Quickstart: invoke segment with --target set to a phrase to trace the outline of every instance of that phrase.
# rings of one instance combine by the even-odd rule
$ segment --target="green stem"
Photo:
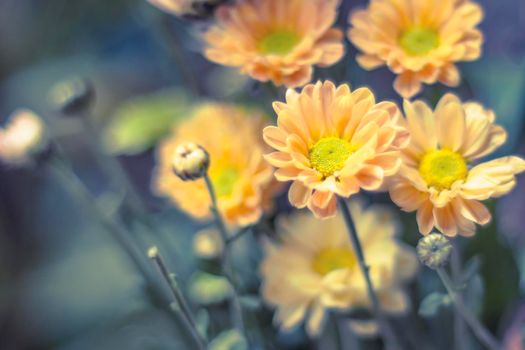
[[[460,313],[457,308],[455,308],[454,315],[454,338],[455,346],[456,350],[462,350],[468,348],[467,341],[467,337],[465,337],[465,323]],[[451,240],[453,247],[451,259],[451,266],[452,278],[455,285],[457,285],[460,283],[461,275],[461,263],[460,248],[458,242],[455,240]],[[463,295],[458,291],[458,296],[463,302]]]
[[[173,296],[175,302],[181,314],[181,318],[186,321],[187,327],[193,337],[196,341],[200,350],[207,350],[207,342],[199,331],[191,311],[182,293],[179,288],[176,280],[176,276],[167,269],[165,262],[161,255],[158,253],[158,249],[156,247],[152,247],[149,254],[151,259],[154,261],[161,275],[167,284]]]
[[[369,272],[369,268],[365,261],[364,254],[357,233],[356,227],[345,199],[337,196],[338,203],[346,225],[353,248],[357,258],[359,267],[366,283],[368,296],[372,305],[372,312],[379,325],[380,332],[384,339],[386,348],[389,349],[401,349],[398,341],[395,335],[387,321],[381,309],[378,297],[375,292]]]
[[[446,271],[442,268],[437,268],[437,272],[440,278],[453,302],[457,310],[464,320],[470,327],[477,338],[483,345],[492,350],[502,350],[501,346],[498,342],[489,332],[470,311],[466,306],[456,290],[455,289],[452,281]]]
[[[248,339],[246,336],[246,329],[244,325],[243,315],[236,282],[232,266],[231,255],[231,246],[227,244],[230,234],[225,224],[218,207],[216,194],[211,180],[208,174],[205,174],[204,179],[210,196],[211,204],[211,210],[220,234],[224,247],[224,249],[220,257],[221,269],[223,274],[229,281],[232,286],[231,309],[231,317],[236,328]]]

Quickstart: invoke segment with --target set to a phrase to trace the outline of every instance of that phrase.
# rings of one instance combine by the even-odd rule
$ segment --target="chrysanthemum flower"
[[[278,229],[283,240],[282,244],[269,244],[261,268],[263,281],[262,294],[266,302],[276,307],[275,320],[284,330],[288,330],[306,320],[306,329],[311,336],[320,334],[327,309],[370,309],[371,305],[368,297],[366,284],[346,232],[346,227],[342,217],[338,216],[329,220],[318,220],[307,212],[301,212],[279,222]],[[396,240],[396,221],[391,212],[378,206],[369,208],[365,211],[356,203],[351,203],[350,209],[355,220],[359,237],[370,271],[370,275],[382,307],[383,311],[400,313],[406,311],[409,305],[405,294],[402,289],[403,282],[415,275],[418,264],[414,249]]]
[[[219,8],[216,13],[217,23],[208,30],[203,37],[207,45],[204,53],[209,60],[227,66],[239,67],[242,73],[264,82],[271,80],[274,84],[291,87],[302,86],[311,81],[314,64],[323,67],[332,65],[341,59],[344,53],[343,34],[339,29],[331,28],[336,19],[339,0],[244,0],[232,5],[226,5]]]
[[[438,81],[448,86],[457,86],[460,81],[460,74],[454,62],[475,60],[480,57],[483,35],[476,27],[482,19],[483,12],[480,6],[469,0],[372,0],[368,9],[354,12],[350,17],[351,28],[348,33],[349,39],[363,53],[357,56],[357,60],[361,67],[368,70],[387,65],[391,71],[398,75],[394,83],[395,90],[405,98],[409,98],[420,92],[423,83],[432,84]]]
[[[7,164],[14,165],[20,165],[28,162],[34,154],[46,147],[45,126],[40,117],[30,110],[25,109],[21,109],[14,112],[9,119],[5,128],[0,128],[0,160]]]
[[[274,176],[280,181],[294,181],[288,193],[291,204],[299,208],[307,206],[321,219],[335,215],[336,207],[336,195],[347,197],[359,192],[361,188],[368,190],[378,190],[382,186],[385,176],[390,176],[396,173],[401,163],[399,150],[409,142],[409,136],[407,130],[397,124],[400,114],[396,105],[390,102],[377,103],[371,91],[365,88],[358,89],[352,92],[347,84],[336,88],[332,82],[328,82],[307,85],[300,94],[289,88],[286,97],[286,103],[274,102],[274,108],[278,116],[278,126],[270,126],[264,129],[264,140],[277,151],[264,156],[268,162],[278,168]]]
[[[434,112],[422,101],[411,102],[405,101],[404,107],[408,126],[411,132],[411,143],[403,152],[403,165],[390,190],[391,199],[404,210],[409,212],[417,210],[417,221],[422,234],[427,235],[435,225],[444,235],[453,236],[459,234],[465,236],[474,235],[476,228],[475,224],[485,225],[492,219],[489,211],[480,201],[504,195],[512,189],[516,182],[515,175],[525,170],[525,160],[515,156],[505,157],[474,165],[472,163],[490,154],[506,141],[506,131],[501,127],[494,124],[495,114],[476,103],[462,103],[455,95],[447,94],[440,100]]]
[[[208,172],[218,197],[218,207],[228,224],[243,226],[255,222],[260,218],[264,209],[269,207],[276,187],[272,175],[272,168],[263,159],[264,144],[260,136],[263,125],[261,115],[254,111],[248,111],[236,106],[217,104],[209,104],[197,107],[192,118],[175,127],[172,134],[160,144],[158,151],[158,163],[154,176],[153,186],[157,194],[168,197],[183,210],[195,217],[201,219],[211,218],[210,208],[211,202],[203,179],[185,182],[173,173],[172,164],[173,155],[178,146],[190,142],[204,147],[209,154],[210,164]]]

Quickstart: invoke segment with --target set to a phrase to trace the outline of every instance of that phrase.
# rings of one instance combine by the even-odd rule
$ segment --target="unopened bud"
[[[209,156],[207,151],[201,146],[191,143],[181,145],[176,148],[172,163],[174,173],[181,179],[184,181],[192,180],[191,181],[204,177],[209,167]]]
[[[213,259],[218,257],[223,253],[224,246],[219,233],[213,229],[207,229],[198,232],[193,239],[193,250],[196,256],[206,259]]]
[[[427,266],[433,269],[437,269],[444,266],[448,261],[450,257],[453,247],[449,240],[441,234],[437,233],[432,233],[420,239],[417,246],[417,253],[420,261]]]
[[[156,259],[158,257],[159,253],[158,247],[154,246],[153,246],[149,248],[147,254],[150,259]]]
[[[92,106],[95,96],[94,89],[92,83],[85,79],[76,77],[62,82],[56,85],[51,91],[50,96],[51,101],[62,114],[68,116],[80,114]]]

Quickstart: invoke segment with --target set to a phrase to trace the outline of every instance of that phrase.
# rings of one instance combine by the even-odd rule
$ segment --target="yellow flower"
[[[392,72],[398,75],[394,83],[395,90],[405,98],[409,98],[420,92],[422,83],[433,84],[438,81],[448,86],[457,86],[460,81],[460,74],[454,62],[461,61],[472,61],[480,58],[483,35],[476,27],[482,19],[483,12],[480,6],[469,0],[372,0],[368,9],[354,12],[350,17],[351,28],[348,32],[349,39],[362,53],[357,56],[357,61],[363,69],[371,70],[386,64]]]
[[[344,54],[343,35],[339,29],[331,28],[337,17],[338,0],[244,0],[234,5],[220,7],[216,13],[217,23],[208,30],[203,37],[207,45],[204,53],[207,58],[216,63],[240,68],[242,73],[264,82],[271,80],[276,85],[285,85],[289,87],[303,86],[312,79],[313,66],[327,67],[339,61]]]
[[[262,294],[266,302],[276,307],[275,321],[286,331],[306,319],[306,329],[313,337],[322,331],[322,324],[328,309],[349,309],[370,308],[366,284],[349,240],[343,218],[339,216],[328,220],[319,220],[305,212],[300,212],[278,222],[278,230],[282,235],[282,244],[268,244],[261,269],[263,279]],[[358,203],[351,203],[350,207],[370,270],[370,275],[384,311],[399,313],[406,311],[408,307],[408,301],[402,289],[403,282],[412,277],[416,272],[418,264],[414,249],[396,240],[397,223],[391,212],[379,206],[373,206],[364,211]]]
[[[299,209],[308,206],[320,219],[335,215],[336,207],[336,194],[347,198],[361,190],[378,190],[382,186],[385,176],[390,176],[396,173],[401,163],[399,149],[405,146],[410,141],[406,129],[398,125],[400,113],[396,105],[390,102],[376,103],[374,96],[370,90],[363,88],[351,92],[349,85],[342,85],[336,88],[332,82],[328,82],[307,85],[300,94],[289,88],[286,97],[286,103],[274,102],[274,108],[278,116],[278,126],[265,127],[263,134],[264,140],[277,151],[264,156],[269,163],[278,168],[274,176],[280,181],[293,181],[289,194],[290,203]]]
[[[462,103],[455,95],[447,94],[440,100],[434,112],[422,101],[409,102],[405,101],[404,107],[408,126],[411,132],[411,143],[403,152],[403,165],[390,190],[391,199],[404,210],[409,212],[417,210],[417,221],[422,234],[427,235],[435,225],[444,235],[453,236],[459,234],[465,236],[474,235],[476,228],[475,224],[486,225],[491,219],[489,211],[480,201],[506,194],[513,188],[516,182],[515,175],[525,170],[525,160],[513,156],[500,158],[475,165],[471,163],[490,154],[506,141],[506,131],[501,127],[494,124],[495,114],[476,103]]]
[[[30,110],[25,109],[21,109],[15,111],[10,117],[5,128],[0,128],[0,160],[7,164],[14,165],[21,165],[28,162],[34,154],[45,148],[47,144],[47,140],[45,136],[45,127],[43,122],[40,117]]]
[[[153,187],[157,194],[168,197],[183,210],[199,219],[211,219],[210,208],[211,202],[203,178],[190,182],[183,181],[173,173],[172,164],[173,155],[178,146],[189,142],[201,145],[209,154],[210,164],[208,172],[218,197],[218,206],[228,224],[243,226],[257,221],[265,209],[269,208],[276,187],[272,177],[272,168],[263,159],[264,144],[260,136],[263,125],[262,117],[258,112],[245,110],[231,105],[219,104],[207,104],[196,108],[192,118],[174,128],[172,135],[161,143],[158,150],[158,163],[154,176]]]

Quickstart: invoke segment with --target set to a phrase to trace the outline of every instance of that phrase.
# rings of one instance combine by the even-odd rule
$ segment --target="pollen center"
[[[321,139],[310,148],[309,157],[311,166],[319,172],[325,177],[331,176],[334,172],[342,169],[347,159],[357,148],[345,140],[335,137],[328,137]]]
[[[312,264],[312,269],[319,274],[323,276],[335,270],[348,268],[352,268],[356,265],[357,261],[355,256],[353,252],[349,249],[345,248],[327,248],[320,251],[314,258]]]
[[[211,176],[212,181],[217,197],[225,197],[230,196],[233,192],[235,185],[239,179],[240,175],[239,171],[235,168],[231,167],[225,167],[215,171]]]
[[[414,27],[404,32],[403,32],[399,39],[399,44],[407,54],[414,56],[423,55],[427,53],[433,49],[439,46],[439,39],[438,34],[435,30],[424,28],[418,27]]]
[[[267,34],[267,35],[262,38],[258,45],[258,49],[260,53],[266,54],[270,54],[283,55],[289,53],[297,45],[300,40],[298,35],[292,31],[286,30],[277,30]]]
[[[458,180],[462,180],[466,178],[468,174],[468,168],[465,159],[459,154],[450,150],[444,149],[429,152],[424,155],[419,165],[419,172],[429,187],[434,187],[439,190],[450,189],[453,183]]]

